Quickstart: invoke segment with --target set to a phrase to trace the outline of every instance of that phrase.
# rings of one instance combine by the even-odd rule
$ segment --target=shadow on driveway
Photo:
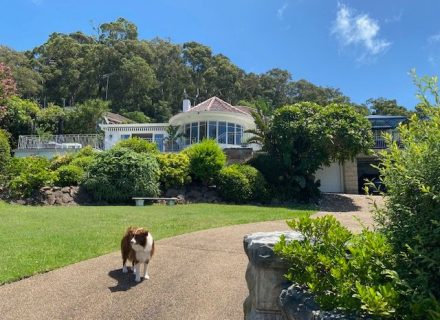
[[[116,286],[110,287],[109,286],[109,290],[112,292],[116,292],[127,291],[141,283],[142,282],[137,282],[135,281],[135,277],[133,273],[131,268],[129,268],[129,273],[124,273],[123,274],[122,269],[116,269],[109,272],[108,275],[112,278],[116,280],[117,280],[117,282]]]

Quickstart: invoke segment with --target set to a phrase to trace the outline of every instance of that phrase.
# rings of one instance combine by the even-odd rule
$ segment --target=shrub
[[[62,166],[55,171],[55,184],[62,187],[67,186],[71,186],[78,185],[82,179],[84,175],[84,170],[80,167],[71,164],[69,165]]]
[[[95,157],[96,156],[82,156],[80,157],[75,157],[70,163],[70,165],[79,167],[83,169],[83,171],[87,171],[93,161]]]
[[[124,148],[129,149],[138,153],[151,153],[155,154],[159,152],[158,148],[156,144],[156,143],[149,142],[144,139],[139,138],[137,137],[133,137],[135,138],[130,138],[125,140],[119,141],[115,146],[115,148]]]
[[[225,168],[220,171],[218,181],[220,193],[225,200],[242,203],[248,201],[266,201],[268,193],[266,187],[266,181],[260,172],[256,169],[248,165],[235,164]]]
[[[173,154],[172,153],[168,154],[158,154],[157,159],[161,172],[160,181],[164,191],[172,187],[181,187],[192,180],[189,175],[190,171],[190,163],[189,159],[187,155],[183,153],[177,153]]]
[[[195,144],[184,150],[184,153],[189,156],[190,162],[190,170],[191,176],[195,179],[200,181],[204,183],[208,183],[217,177],[220,171],[226,162],[226,157],[219,145],[215,141],[211,139],[207,139],[197,144]]]
[[[355,235],[343,226],[332,216],[326,216],[315,219],[305,218],[289,221],[288,224],[292,229],[297,230],[304,235],[304,240],[287,242],[284,236],[274,247],[275,252],[287,261],[289,268],[286,276],[288,280],[298,283],[314,293],[317,301],[323,310],[330,310],[337,309],[360,316],[365,315],[376,316],[381,318],[392,318],[396,316],[396,310],[403,292],[403,286],[395,271],[395,262],[392,247],[383,234],[364,230],[360,235]]]
[[[263,175],[255,168],[249,165],[237,164],[231,165],[237,168],[241,173],[245,175],[249,182],[251,190],[251,200],[259,201],[263,201],[267,200],[268,195],[267,184],[265,179]]]
[[[74,158],[87,157],[92,157],[96,155],[97,153],[91,146],[87,146],[81,149],[75,154],[74,153]]]
[[[85,188],[91,193],[95,200],[101,201],[118,202],[124,202],[129,200],[134,196],[157,196],[159,193],[159,184],[160,170],[157,161],[153,155],[137,153],[131,150],[123,148],[115,148],[98,154],[90,166],[86,177],[84,183]]]
[[[8,167],[8,172],[10,180],[8,186],[13,196],[30,196],[33,192],[46,185],[50,185],[53,183],[55,176],[53,172],[49,170],[49,166],[50,162],[47,159],[39,157],[28,157],[26,158],[13,158]]]
[[[220,170],[218,177],[218,183],[220,194],[224,200],[233,202],[242,203],[250,200],[252,195],[251,187],[248,179],[240,170],[233,166],[229,166],[224,168]]]
[[[64,154],[66,155],[61,155],[55,156],[52,160],[51,158],[50,169],[52,170],[56,170],[62,166],[69,165],[73,158],[73,155],[69,154]]]
[[[377,220],[388,236],[398,257],[399,275],[411,286],[409,306],[412,308],[403,312],[412,314],[413,319],[440,319],[440,313],[440,176],[439,172],[440,164],[440,105],[431,106],[424,94],[427,89],[431,90],[438,104],[439,99],[436,79],[427,77],[416,81],[420,87],[422,103],[419,107],[424,115],[422,119],[414,115],[410,118],[409,124],[399,126],[400,143],[392,142],[389,136],[387,143],[390,147],[388,151],[382,153],[382,164],[380,168],[380,173],[387,190],[386,194],[385,209],[377,211]]]
[[[4,132],[6,131],[0,129],[0,176],[4,170],[9,162],[11,158],[11,153],[7,132]]]

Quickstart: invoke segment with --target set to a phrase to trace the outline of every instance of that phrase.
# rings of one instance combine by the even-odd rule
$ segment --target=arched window
[[[237,145],[241,145],[242,141],[243,133],[243,126],[238,124],[229,122],[221,121],[205,121],[201,122],[194,122],[183,125],[183,131],[185,139],[185,144],[187,145],[200,142],[204,139],[208,138],[216,140],[220,144]]]

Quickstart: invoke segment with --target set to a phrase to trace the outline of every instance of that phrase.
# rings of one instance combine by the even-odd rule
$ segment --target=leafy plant
[[[129,149],[138,153],[154,153],[154,154],[159,152],[156,143],[146,141],[145,139],[142,139],[138,137],[134,137],[124,140],[120,141],[113,147],[116,148],[124,148]]]
[[[393,142],[390,136],[387,136],[388,151],[381,153],[382,163],[379,168],[384,183],[387,189],[385,207],[376,211],[376,219],[387,235],[397,255],[398,263],[398,272],[401,278],[405,280],[411,288],[405,312],[418,319],[439,319],[432,314],[439,314],[440,288],[440,179],[439,171],[440,165],[440,99],[436,77],[424,77],[420,79],[414,73],[414,79],[419,88],[418,98],[422,101],[418,108],[422,111],[423,119],[413,114],[408,124],[399,126],[400,143]]]
[[[13,197],[29,196],[43,186],[50,185],[53,183],[55,176],[53,172],[49,168],[49,162],[47,159],[38,157],[29,157],[25,158],[13,158],[8,167],[9,180],[8,187]]]
[[[218,183],[220,194],[224,200],[233,202],[242,203],[250,200],[252,193],[251,186],[249,181],[243,173],[239,171],[236,167],[229,166],[220,170],[218,177]]]
[[[401,297],[404,293],[404,287],[395,270],[395,262],[392,247],[383,234],[366,230],[363,230],[361,234],[355,235],[343,226],[333,216],[326,216],[313,219],[308,217],[297,220],[288,221],[289,227],[302,233],[304,237],[304,241],[297,241],[287,242],[284,236],[275,246],[274,251],[287,261],[289,268],[286,276],[288,280],[295,282],[305,287],[316,295],[316,300],[324,310],[338,309],[359,315],[366,314],[383,318],[391,318],[396,317],[396,311]]]
[[[7,132],[1,129],[0,130],[0,176],[4,172],[11,158],[11,153]]]
[[[190,172],[190,162],[188,156],[184,153],[170,153],[166,154],[160,154],[156,157],[161,171],[160,180],[163,191],[173,187],[181,187],[190,182],[191,181]]]
[[[256,169],[248,165],[236,164],[229,166],[222,169],[219,174],[218,181],[219,189],[220,193],[225,200],[241,203],[249,201],[265,201],[267,197],[266,181],[260,172]]]
[[[75,186],[79,184],[82,179],[84,175],[84,169],[75,165],[72,164],[59,167],[55,172],[56,177],[55,180],[55,184],[62,187],[67,186]]]
[[[129,149],[121,148],[114,148],[98,154],[90,166],[84,182],[85,188],[91,193],[95,200],[101,201],[118,202],[124,202],[128,201],[135,196],[157,196],[159,193],[159,184],[160,170],[156,159],[153,155],[142,153],[137,153]]]
[[[190,159],[190,168],[191,176],[195,179],[200,181],[206,184],[215,179],[222,168],[226,162],[226,157],[219,145],[215,141],[211,139],[206,139],[199,143],[191,145],[191,146],[183,151]]]

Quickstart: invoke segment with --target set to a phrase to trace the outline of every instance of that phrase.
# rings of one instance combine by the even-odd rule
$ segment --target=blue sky
[[[412,109],[417,102],[415,98],[415,88],[408,73],[411,68],[416,68],[418,75],[438,75],[440,64],[440,1],[430,0],[367,0],[223,0],[219,1],[187,0],[86,0],[1,0],[3,12],[0,22],[0,44],[19,50],[30,49],[46,41],[51,32],[69,33],[79,30],[92,35],[94,26],[123,17],[138,25],[140,39],[150,39],[155,37],[168,38],[177,43],[195,40],[209,46],[217,53],[223,53],[244,70],[260,73],[276,67],[289,70],[295,80],[303,78],[319,85],[339,88],[355,102],[361,103],[370,98],[383,97],[397,99],[400,104]]]

